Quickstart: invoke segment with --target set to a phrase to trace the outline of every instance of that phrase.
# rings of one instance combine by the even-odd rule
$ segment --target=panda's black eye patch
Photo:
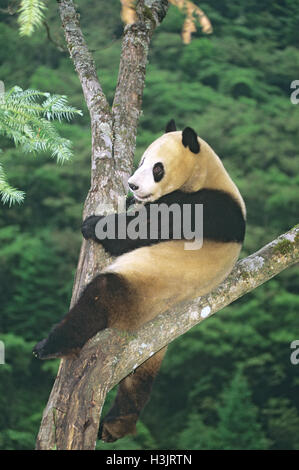
[[[153,168],[153,173],[154,181],[157,182],[161,181],[162,177],[163,179],[164,173],[165,173],[163,164],[160,162],[159,162],[155,164]]]

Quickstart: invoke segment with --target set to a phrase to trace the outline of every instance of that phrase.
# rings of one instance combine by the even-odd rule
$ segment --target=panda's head
[[[165,134],[153,142],[146,150],[141,159],[140,164],[136,171],[128,180],[128,184],[134,195],[135,199],[144,202],[151,202],[156,200],[166,194],[184,187],[186,183],[191,177],[198,162],[201,148],[200,140],[195,131],[187,126],[183,131],[177,131],[173,120],[168,123]]]

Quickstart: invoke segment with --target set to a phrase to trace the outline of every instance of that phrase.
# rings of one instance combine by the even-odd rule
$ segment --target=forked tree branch
[[[190,329],[223,308],[299,261],[299,225],[250,256],[238,262],[229,277],[216,289],[207,295],[196,299],[178,304],[175,309],[165,312],[143,326],[133,334],[110,329],[102,331],[86,343],[78,358],[73,361],[64,379],[60,393],[46,408],[37,444],[37,449],[94,449],[101,411],[106,395],[110,389],[153,354]]]

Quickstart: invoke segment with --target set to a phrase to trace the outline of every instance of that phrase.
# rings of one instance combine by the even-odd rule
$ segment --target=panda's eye
[[[162,163],[160,162],[158,163],[156,163],[153,168],[153,173],[154,181],[157,182],[158,182],[163,178],[164,174],[164,167]]]

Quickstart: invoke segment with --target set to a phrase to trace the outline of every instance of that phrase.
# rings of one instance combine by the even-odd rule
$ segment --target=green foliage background
[[[183,45],[179,36],[184,16],[172,6],[166,19],[154,36],[148,67],[142,117],[138,131],[136,163],[147,145],[162,133],[168,119],[175,118],[179,128],[190,125],[211,144],[235,179],[247,203],[248,225],[243,257],[298,223],[299,184],[299,107],[290,103],[290,83],[299,77],[299,0],[209,1],[199,3],[212,22],[215,32],[207,38],[198,31],[190,45]],[[68,309],[81,238],[80,231],[82,206],[89,187],[90,171],[90,139],[89,120],[78,80],[68,54],[60,51],[47,38],[46,31],[41,29],[29,39],[18,37],[16,15],[6,15],[0,10],[0,77],[7,89],[15,85],[68,95],[70,104],[85,111],[84,118],[77,117],[72,124],[59,124],[60,134],[73,141],[75,158],[63,166],[58,165],[46,155],[35,158],[25,157],[8,141],[2,139],[0,147],[4,150],[1,159],[11,183],[26,191],[25,204],[11,208],[0,206],[0,338],[6,346],[6,365],[0,365],[0,449],[33,449],[41,417],[58,365],[57,361],[39,362],[31,356],[31,348]],[[299,449],[299,368],[290,363],[290,343],[299,337],[298,267],[293,267],[227,308],[171,344],[150,401],[141,417],[137,436],[125,438],[112,445],[98,443],[98,449]],[[108,98],[112,100],[117,77],[121,39],[120,3],[101,0],[81,0],[78,4],[87,41],[94,54],[101,82]],[[50,2],[47,17],[53,40],[64,43],[55,2]],[[5,9],[8,1],[0,0],[0,8]]]

